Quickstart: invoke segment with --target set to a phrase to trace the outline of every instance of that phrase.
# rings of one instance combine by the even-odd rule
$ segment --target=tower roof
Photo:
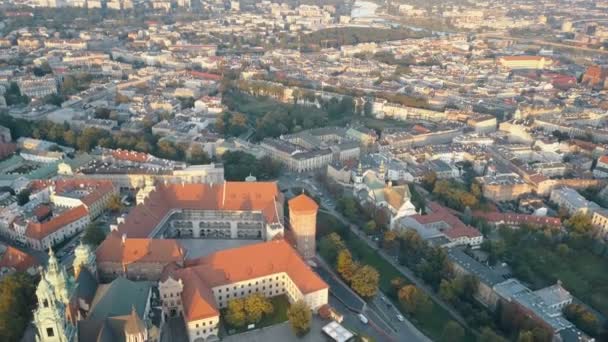
[[[304,194],[302,194],[295,197],[288,201],[289,209],[295,212],[315,212],[318,210],[318,206],[316,202],[308,196]]]

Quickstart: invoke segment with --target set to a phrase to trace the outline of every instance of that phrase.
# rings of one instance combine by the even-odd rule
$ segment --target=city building
[[[122,277],[137,281],[141,280],[156,281],[160,279],[164,268],[171,263],[182,266],[186,256],[184,251],[177,240],[165,239],[129,238],[124,235],[119,237],[115,232],[108,236],[96,250],[96,258],[98,267],[99,279],[107,281]]]
[[[231,299],[242,298],[254,293],[259,293],[267,297],[285,295],[291,303],[302,300],[315,312],[328,302],[328,285],[316,275],[292,247],[282,239],[222,251],[194,260],[190,260],[182,267],[168,267],[159,285],[163,314],[167,317],[183,315],[190,342],[218,336],[220,309],[225,308]]]
[[[283,195],[279,190],[276,182],[223,182],[218,184],[185,183],[179,184],[162,184],[144,187],[138,194],[138,205],[124,218],[120,218],[115,230],[132,238],[164,237],[191,238],[253,239],[270,240],[283,233]]]

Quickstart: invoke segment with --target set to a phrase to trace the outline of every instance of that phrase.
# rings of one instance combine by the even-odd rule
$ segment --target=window
[[[53,328],[47,328],[46,330],[48,338],[49,337],[54,337],[54,333]]]
[[[196,324],[196,328],[199,328],[199,324]]]
[[[49,305],[49,303],[47,299],[44,299],[43,301],[43,305],[46,309]]]

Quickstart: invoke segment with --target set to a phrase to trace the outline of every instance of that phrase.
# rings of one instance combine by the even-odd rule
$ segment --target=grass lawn
[[[260,321],[256,324],[254,329],[257,329],[273,325],[284,322],[288,320],[287,316],[287,312],[290,306],[290,303],[285,295],[281,295],[270,298],[274,311],[271,315],[264,315]],[[246,325],[242,327],[235,327],[230,325],[226,320],[222,319],[222,324],[223,324],[228,335],[232,335],[242,333],[248,330]],[[222,318],[226,314],[226,309],[222,309],[221,312]]]

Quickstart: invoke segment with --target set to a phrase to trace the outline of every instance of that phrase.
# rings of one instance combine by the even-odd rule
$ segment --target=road
[[[344,315],[344,320],[343,325],[355,332],[373,337],[377,341],[387,341],[430,342],[430,340],[419,331],[408,321],[400,322],[397,318],[398,310],[389,302],[384,302],[380,298],[385,298],[385,295],[376,296],[369,304],[364,301],[347,286],[319,256],[315,261],[317,266],[315,270],[330,286],[330,305]],[[361,322],[358,316],[359,312],[368,318],[369,323],[365,324]]]

